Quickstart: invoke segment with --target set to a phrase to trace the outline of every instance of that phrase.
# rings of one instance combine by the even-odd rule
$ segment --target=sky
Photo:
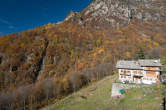
[[[0,0],[0,36],[2,35],[18,32],[22,32],[22,31],[34,28],[40,26],[50,23],[55,23],[63,20],[70,11],[70,10],[79,11],[80,11],[88,6],[92,0]]]

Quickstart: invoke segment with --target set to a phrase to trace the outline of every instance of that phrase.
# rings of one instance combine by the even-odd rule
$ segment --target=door
[[[141,77],[135,76],[134,79],[134,83],[136,83],[140,84],[142,82]]]

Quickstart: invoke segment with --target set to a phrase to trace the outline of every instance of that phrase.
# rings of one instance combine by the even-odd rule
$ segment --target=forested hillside
[[[115,64],[118,59],[136,59],[141,57],[146,58],[161,58],[164,62],[166,53],[166,32],[165,28],[166,24],[161,22],[152,23],[150,22],[139,23],[131,22],[128,26],[115,30],[106,29],[102,30],[97,30],[91,29],[87,27],[83,27],[73,23],[51,24],[41,27],[40,27],[20,33],[3,36],[0,39],[0,78],[1,92],[0,99],[1,109],[31,109],[29,108],[37,109],[42,106],[49,102],[46,100],[52,100],[61,98],[70,93],[77,90],[84,85],[91,82],[98,80],[107,75],[113,74],[115,69]]]

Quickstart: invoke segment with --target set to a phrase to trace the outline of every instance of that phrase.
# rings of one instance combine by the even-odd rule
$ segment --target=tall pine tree
[[[143,50],[144,49],[140,48],[137,54],[137,59],[145,59],[145,55]]]

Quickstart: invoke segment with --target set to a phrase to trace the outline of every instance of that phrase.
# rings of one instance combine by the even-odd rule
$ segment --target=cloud
[[[0,18],[0,22],[4,24],[10,25],[12,24],[8,21]]]
[[[12,29],[16,28],[12,25],[11,25],[7,28]]]
[[[16,28],[12,25],[13,24],[8,21],[1,18],[0,17],[0,22],[9,26],[8,27],[9,29],[13,29]]]

